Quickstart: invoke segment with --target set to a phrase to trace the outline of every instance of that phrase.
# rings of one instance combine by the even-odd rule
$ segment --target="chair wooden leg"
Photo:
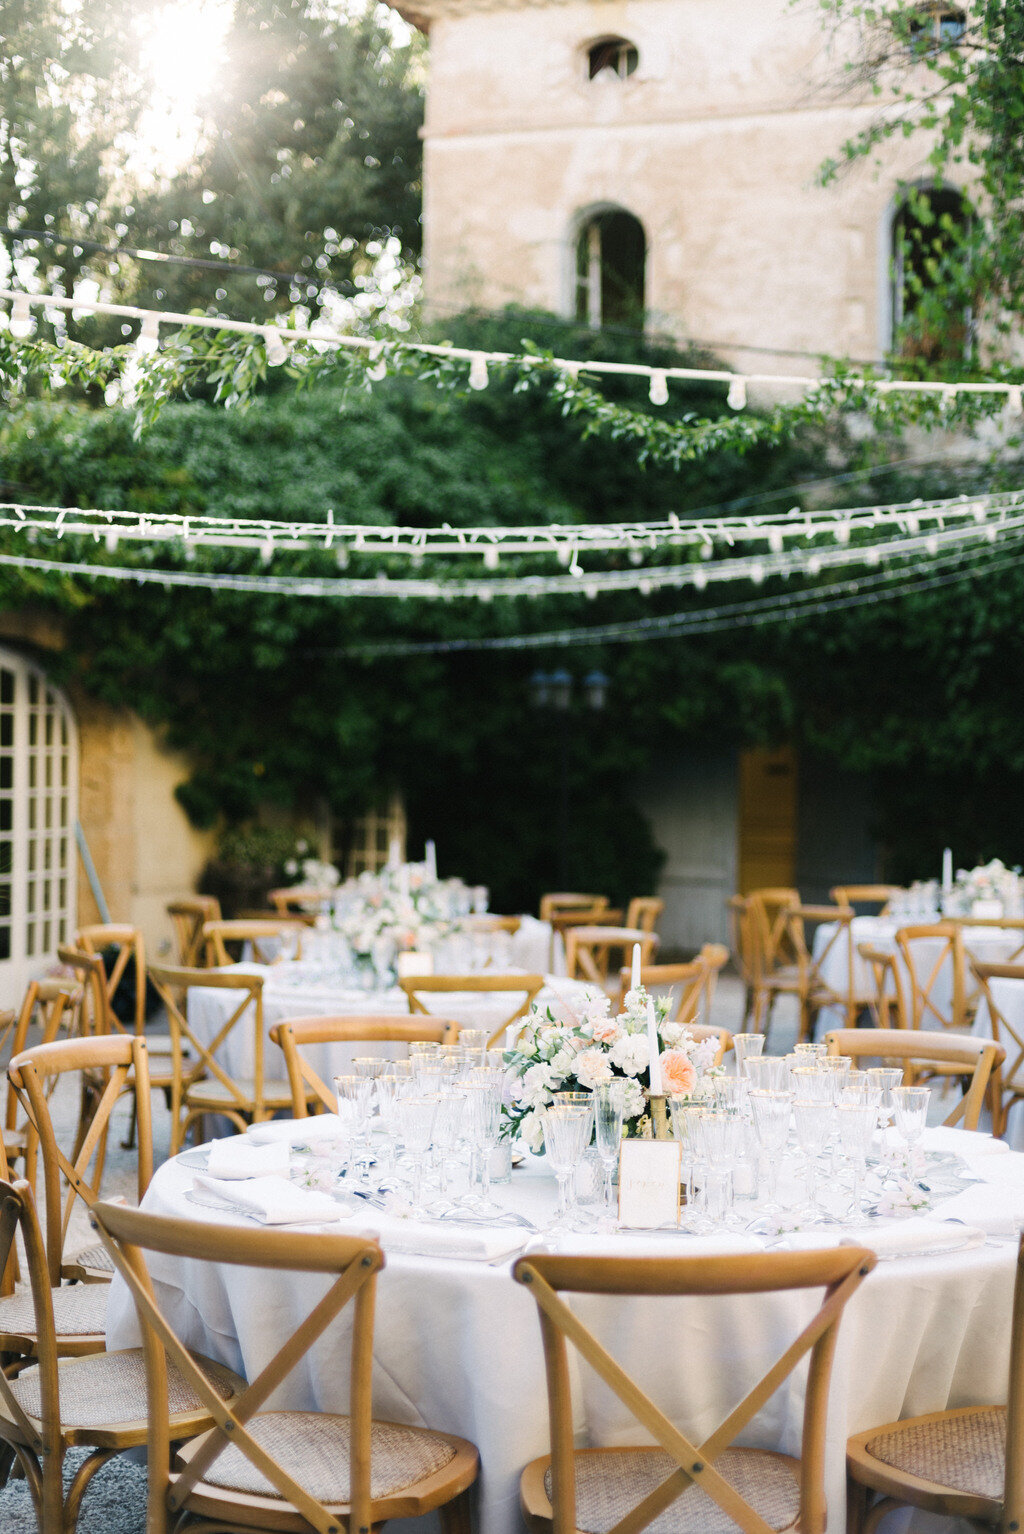
[[[870,1508],[862,1522],[862,1529],[861,1534],[874,1534],[881,1520],[890,1512],[899,1507],[904,1505],[894,1498],[883,1497]]]
[[[438,1509],[442,1534],[471,1534],[470,1505],[470,1492],[468,1488],[455,1498]]]
[[[131,1094],[131,1109],[129,1126],[126,1138],[120,1143],[122,1149],[131,1150],[135,1145],[137,1121],[137,1096],[134,1090]]]
[[[847,1501],[846,1534],[860,1534],[867,1508],[868,1496],[868,1491],[866,1487],[852,1479],[848,1478],[847,1483]]]
[[[118,1452],[114,1450],[97,1450],[88,1457],[79,1468],[72,1481],[64,1507],[64,1528],[67,1534],[75,1534],[83,1496],[96,1472]]]

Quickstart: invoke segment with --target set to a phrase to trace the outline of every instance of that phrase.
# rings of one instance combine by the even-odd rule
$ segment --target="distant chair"
[[[6,1020],[0,1027],[0,1046],[5,1053],[8,1033],[12,1027],[9,1059],[20,1055],[26,1048],[29,1027],[35,1017],[41,1030],[41,1043],[49,1044],[55,1041],[60,1031],[72,1022],[79,994],[73,982],[65,980],[34,980],[29,983],[19,1013],[0,1014]],[[24,1163],[24,1176],[34,1188],[38,1147],[38,1134],[29,1115],[19,1116],[19,1097],[8,1082],[4,1114],[3,1147],[8,1168],[20,1158]]]
[[[493,1017],[485,1017],[482,1024],[490,1030],[489,1045],[504,1039],[507,1027],[526,1015],[533,1000],[545,984],[545,976],[538,974],[495,974],[477,972],[467,975],[421,975],[400,977],[398,983],[406,995],[411,1013],[430,1013],[432,1009],[422,1000],[425,996],[463,993],[482,997],[505,994],[522,996],[521,1002],[496,1025],[492,1026]],[[480,1025],[461,1018],[457,1020],[459,1028]]]
[[[268,920],[239,918],[237,919],[207,921],[202,928],[206,948],[207,964],[211,967],[225,967],[237,962],[228,951],[227,944],[236,945],[241,952],[248,944],[253,962],[267,964],[275,962],[281,958],[282,938],[292,945],[293,957],[301,957],[302,936],[307,929],[306,924],[293,918]]]
[[[719,944],[706,944],[697,958],[686,963],[667,965],[652,964],[641,968],[641,983],[652,995],[670,989],[674,1002],[667,1020],[689,1026],[707,1022],[710,1017],[711,1004],[719,973],[729,957],[728,949]],[[619,991],[615,1006],[618,1013],[624,1010],[626,997],[631,985],[631,966],[626,965],[619,970]]]
[[[638,928],[649,933],[654,931],[657,922],[665,908],[665,902],[657,897],[634,897],[629,903],[624,922],[625,927]]]
[[[268,891],[268,900],[281,918],[291,918],[302,921],[305,925],[313,925],[318,914],[330,909],[336,891],[312,886],[306,887],[295,886],[276,889]]]
[[[886,1028],[892,1027],[905,1028],[909,1026],[908,1015],[903,984],[895,953],[876,948],[869,944],[863,943],[858,945],[858,954],[871,967],[874,984],[874,997],[869,1002],[869,1010],[877,1027]]]
[[[997,1002],[991,987],[992,980],[1010,980],[1018,989],[1024,986],[1024,963],[987,963],[971,958],[970,965],[980,988],[980,993],[987,1006],[992,1039],[1005,1049],[1007,1062],[993,1085],[993,1134],[1004,1136],[1009,1108],[1024,1098],[1024,1032],[1018,1014],[1011,1017],[1006,1006]]]
[[[457,1042],[459,1024],[445,1018],[355,1015],[298,1017],[281,1021],[270,1029],[269,1037],[282,1050],[292,1094],[292,1111],[295,1118],[307,1117],[311,1094],[330,1112],[336,1112],[335,1095],[303,1055],[303,1048],[336,1043],[425,1042],[448,1044]]]
[[[853,1028],[831,1031],[825,1037],[828,1055],[847,1055],[855,1061],[875,1058],[903,1066],[906,1079],[915,1080],[924,1071],[928,1074],[956,1075],[966,1081],[965,1095],[943,1122],[952,1128],[961,1122],[964,1130],[976,1130],[991,1077],[1005,1059],[1005,1051],[994,1040],[971,1036],[953,1037],[946,1033],[915,1030]]]
[[[743,1028],[748,1028],[753,1018],[757,979],[759,973],[756,949],[756,937],[750,901],[748,897],[733,895],[727,902],[730,933],[730,945],[744,989]]]
[[[206,963],[206,952],[203,931],[204,924],[208,921],[221,920],[222,913],[219,901],[215,896],[188,896],[169,903],[166,908],[174,926],[176,945],[176,964],[181,967],[200,967]]]
[[[622,910],[611,910],[607,896],[566,893],[556,893],[542,896],[540,904],[540,919],[550,925],[552,930],[549,958],[549,969],[554,967],[556,939],[564,936],[572,926],[592,924],[611,924],[622,920]]]
[[[876,906],[879,914],[887,914],[890,903],[894,898],[906,893],[903,887],[884,884],[866,884],[862,885],[845,885],[833,887],[830,892],[830,897],[837,905],[857,907],[864,905]]]
[[[460,927],[473,934],[485,934],[503,932],[515,937],[521,928],[522,918],[518,916],[505,916],[492,913],[473,914],[460,919]]]
[[[613,950],[624,960],[631,955],[634,945],[639,945],[641,950],[641,964],[649,963],[657,949],[659,941],[657,935],[638,928],[600,924],[571,927],[566,934],[566,972],[569,979],[585,979],[605,989],[608,982]]]

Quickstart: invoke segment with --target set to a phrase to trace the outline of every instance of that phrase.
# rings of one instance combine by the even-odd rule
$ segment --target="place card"
[[[434,971],[433,955],[429,952],[413,950],[401,952],[397,955],[396,964],[398,978],[405,978],[424,975],[432,975]]]
[[[681,1146],[675,1141],[631,1139],[623,1141],[620,1148],[619,1171],[619,1222],[631,1228],[651,1229],[668,1224],[679,1224]]]

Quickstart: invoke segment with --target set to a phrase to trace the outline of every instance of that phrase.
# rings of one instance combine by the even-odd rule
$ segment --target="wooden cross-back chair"
[[[612,951],[619,953],[621,963],[630,959],[634,945],[639,944],[641,952],[641,964],[651,964],[659,943],[657,935],[639,928],[601,924],[571,927],[566,933],[566,974],[571,979],[584,979],[604,988],[608,984]]]
[[[572,917],[578,911],[597,912],[609,908],[609,901],[606,896],[568,892],[553,892],[542,895],[539,908],[539,919],[546,922],[553,922],[558,918],[564,916]]]
[[[841,1008],[847,1026],[853,1027],[859,1012],[869,1004],[870,994],[859,994],[856,988],[852,933],[853,910],[849,907],[802,904],[787,907],[785,914],[786,944],[796,957],[797,975],[796,993],[800,1003],[799,1039],[812,1038],[818,1014],[824,1007]],[[832,929],[821,944],[808,939],[807,923]],[[837,986],[826,977],[826,966],[833,957],[846,982]]]
[[[99,1204],[93,1217],[133,1297],[143,1333],[150,1406],[148,1529],[159,1530],[188,1513],[204,1521],[203,1527],[316,1531],[321,1534],[375,1530],[392,1518],[414,1517],[440,1507],[444,1529],[469,1533],[465,1494],[479,1472],[477,1450],[464,1439],[427,1429],[373,1421],[372,1410],[373,1333],[376,1278],[385,1263],[379,1244],[365,1237],[202,1224]],[[217,1398],[157,1303],[144,1258],[148,1251],[186,1260],[323,1275],[324,1296],[236,1399],[225,1405]],[[349,1412],[344,1416],[312,1411],[260,1411],[270,1394],[293,1373],[328,1326],[350,1303]],[[173,1364],[210,1413],[215,1426],[179,1451],[172,1468],[166,1404],[166,1369]]]
[[[671,990],[670,1009],[666,1020],[687,1025],[708,1022],[715,988],[720,971],[728,959],[730,951],[722,944],[705,944],[699,955],[686,963],[641,966],[641,984],[650,994]],[[632,966],[623,966],[619,972],[619,987],[615,1008],[618,1013],[624,1010],[626,997],[631,986]]]
[[[50,1288],[46,1254],[29,1183],[0,1180],[0,1265],[6,1261],[20,1230],[30,1286],[21,1303],[31,1318],[37,1368],[12,1378],[0,1373],[0,1487],[6,1484],[16,1457],[29,1490],[39,1530],[49,1534],[75,1534],[82,1501],[94,1475],[112,1456],[148,1443],[150,1407],[142,1348],[68,1356],[63,1352],[58,1301],[62,1295],[97,1293],[96,1285],[61,1291]],[[174,1414],[168,1419],[166,1441],[174,1443],[212,1426],[212,1409],[194,1392],[175,1367],[166,1384],[174,1398]],[[204,1379],[217,1393],[217,1408],[245,1389],[245,1381],[210,1359],[199,1359]],[[62,1473],[66,1454],[72,1448],[92,1451],[76,1469],[65,1495]]]
[[[1018,1247],[1009,1350],[1009,1381],[1006,1405],[972,1405],[891,1422],[856,1435],[847,1441],[848,1508],[847,1527],[851,1534],[873,1534],[881,1518],[897,1507],[915,1507],[996,1530],[1018,1530],[1024,1521],[1024,1237]],[[880,1499],[869,1509],[871,1499]]]
[[[476,994],[482,997],[506,993],[523,998],[512,1011],[504,1016],[499,1026],[491,1028],[489,1045],[503,1040],[508,1026],[526,1015],[533,1000],[546,983],[544,975],[527,973],[499,975],[484,973],[474,973],[466,975],[420,975],[399,977],[398,984],[407,996],[410,1013],[431,1013],[431,1008],[423,998],[445,993]],[[459,1028],[473,1026],[468,1019],[458,1019]],[[493,1019],[489,1015],[483,1020],[489,1028]]]
[[[308,926],[304,922],[293,919],[279,919],[263,920],[240,918],[238,919],[209,921],[204,924],[203,933],[209,967],[221,967],[231,965],[235,960],[226,947],[228,943],[242,947],[250,945],[253,962],[269,964],[280,958],[279,941],[284,934],[293,934],[296,940],[295,956],[300,958],[302,937]]]
[[[313,886],[294,886],[269,890],[267,899],[280,918],[297,920],[308,926],[314,925],[318,914],[329,909],[335,897],[335,891]]]
[[[905,1082],[912,1083],[923,1075],[936,1074],[962,1077],[966,1085],[963,1097],[943,1122],[950,1127],[960,1124],[964,1130],[976,1130],[991,1080],[1006,1057],[1003,1048],[991,1039],[920,1030],[857,1028],[826,1033],[825,1040],[829,1055],[845,1055],[856,1061],[875,1058],[903,1066]]]
[[[780,995],[800,996],[804,981],[797,954],[793,951],[787,925],[788,912],[801,904],[798,891],[788,888],[767,888],[755,891],[747,897],[742,919],[747,941],[751,973],[749,1017],[752,1031],[768,1033],[775,1003]]]
[[[203,927],[207,921],[221,920],[222,913],[219,901],[216,897],[197,895],[183,898],[169,903],[166,908],[174,926],[176,946],[176,963],[182,967],[200,967],[206,963]]]
[[[1024,963],[985,963],[971,957],[969,962],[979,987],[980,995],[987,1008],[992,1039],[1004,1049],[1006,1057],[991,1095],[993,1111],[993,1132],[997,1137],[1005,1134],[1008,1111],[1014,1103],[1024,1098],[1024,1033],[1019,1022],[1008,1014],[1006,1007],[997,1001],[991,986],[993,980],[1011,981],[1024,992]]]
[[[538,1307],[546,1364],[552,1454],[528,1464],[521,1479],[521,1504],[532,1534],[576,1534],[576,1530],[616,1527],[637,1534],[671,1506],[671,1527],[680,1534],[736,1525],[747,1534],[796,1525],[803,1534],[824,1534],[826,1512],[823,1479],[828,1385],[838,1326],[844,1306],[876,1263],[874,1253],[855,1247],[811,1253],[766,1253],[742,1256],[662,1258],[576,1257],[537,1253],[518,1259],[512,1276],[529,1289]],[[821,1289],[827,1292],[810,1320],[763,1377],[756,1381],[705,1442],[694,1441],[663,1413],[634,1378],[621,1367],[563,1299],[562,1295],[705,1297]],[[633,1415],[647,1442],[658,1446],[576,1450],[567,1341]],[[731,1447],[736,1438],[806,1355],[810,1355],[800,1460],[764,1450]],[[702,1497],[688,1495],[696,1486],[718,1506],[709,1510]]]
[[[624,925],[631,928],[638,928],[647,932],[653,932],[657,922],[666,907],[663,899],[652,897],[635,897],[630,900],[625,916]]]
[[[150,978],[166,1009],[174,1048],[175,1078],[172,1088],[171,1155],[178,1153],[194,1124],[207,1115],[224,1115],[240,1130],[291,1107],[291,1091],[286,1081],[267,1077],[265,1070],[266,1039],[262,994],[264,977],[235,970],[196,969],[150,965]],[[188,992],[197,987],[233,991],[240,997],[210,1042],[199,1039],[188,1019]],[[244,1030],[252,1039],[253,1074],[233,1079],[217,1058],[217,1052],[235,1029]]]
[[[858,947],[859,956],[867,963],[872,973],[874,994],[868,1005],[875,1026],[883,1028],[905,1028],[909,1026],[907,1007],[900,968],[895,953],[874,947],[862,942]]]
[[[912,1029],[942,1028],[963,1030],[970,1025],[967,996],[965,952],[961,925],[950,920],[931,924],[911,925],[899,928],[896,933],[896,943],[908,977],[908,1022]],[[948,968],[950,997],[948,1003],[937,993],[944,982],[943,972]]]
[[[522,924],[522,918],[517,916],[506,916],[488,912],[479,914],[472,914],[461,919],[461,927],[470,933],[489,933],[504,932],[514,937],[518,932]]]
[[[304,1049],[326,1044],[346,1043],[409,1042],[423,1041],[447,1045],[457,1041],[459,1023],[439,1018],[406,1018],[389,1015],[375,1016],[358,1014],[349,1016],[316,1016],[287,1019],[273,1026],[268,1036],[283,1051],[292,1097],[292,1114],[297,1118],[307,1116],[310,1095],[329,1112],[336,1112],[335,1095],[303,1054]]]
[[[55,1041],[62,1027],[67,1027],[73,1018],[78,996],[74,983],[68,980],[32,980],[28,986],[19,1012],[0,1016],[14,1018],[13,1030],[7,1025],[0,1028],[0,1049],[12,1059],[24,1051],[34,1018],[41,1031],[40,1043],[47,1044]],[[19,1096],[8,1083],[4,1113],[3,1148],[8,1169],[19,1159],[23,1161],[25,1178],[34,1188],[35,1182],[38,1138],[27,1115],[19,1113]],[[51,1090],[57,1079],[52,1077]],[[10,1036],[9,1053],[6,1046]]]
[[[869,905],[877,908],[877,914],[887,914],[890,903],[894,898],[905,893],[903,887],[886,884],[847,884],[833,887],[830,891],[830,898],[836,905],[857,907]]]
[[[108,1016],[111,1029],[142,1034],[145,1025],[146,983],[146,964],[144,938],[140,928],[126,924],[102,923],[77,929],[74,938],[74,947],[92,956],[98,956],[103,964]],[[132,1029],[126,1028],[117,1015],[113,1003],[122,983],[126,984],[129,964],[131,968]]]

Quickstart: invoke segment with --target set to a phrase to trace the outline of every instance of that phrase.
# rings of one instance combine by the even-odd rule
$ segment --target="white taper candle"
[[[653,1000],[648,997],[647,1010],[647,1029],[650,1054],[650,1090],[652,1094],[658,1095],[662,1094],[662,1080],[660,1062],[660,1044]]]
[[[631,984],[631,989],[635,990],[639,988],[641,983],[641,947],[639,943],[635,943],[633,948],[632,957]]]

